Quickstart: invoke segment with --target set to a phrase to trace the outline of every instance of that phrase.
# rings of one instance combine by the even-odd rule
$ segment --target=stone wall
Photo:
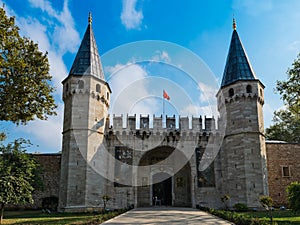
[[[282,143],[266,141],[268,175],[269,193],[272,198],[274,202],[275,206],[279,206],[283,205],[287,206],[286,194],[285,189],[287,185],[293,181],[300,181],[300,144]],[[42,205],[42,199],[46,197],[53,196],[58,196],[59,190],[60,168],[61,158],[61,154],[33,154],[34,158],[41,164],[43,169],[42,173],[42,177],[44,182],[44,191],[35,191],[33,195],[35,202],[33,206],[35,208],[40,208]],[[283,176],[283,167],[289,168],[290,176]]]
[[[43,190],[37,190],[33,192],[33,197],[34,201],[33,208],[41,208],[42,206],[42,200],[43,198],[53,196],[58,197],[59,195],[59,186],[60,174],[61,158],[61,154],[33,154],[33,156],[41,166],[41,176],[43,183]]]
[[[267,158],[268,176],[269,192],[270,196],[273,200],[275,206],[280,206],[282,205],[287,206],[287,197],[285,189],[291,182],[296,181],[300,181],[300,144],[285,143],[281,143],[274,141],[266,141]]]

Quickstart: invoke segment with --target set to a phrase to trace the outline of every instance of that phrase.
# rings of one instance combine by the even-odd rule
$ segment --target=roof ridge
[[[105,80],[99,53],[98,50],[91,23],[91,14],[89,14],[89,22],[85,33],[74,61],[72,67],[71,67],[69,75],[89,75],[94,76],[103,80]]]
[[[233,31],[226,63],[223,75],[221,86],[222,87],[226,86],[236,81],[241,80],[255,80],[256,78],[255,74],[249,60],[245,50],[236,30],[235,28]]]

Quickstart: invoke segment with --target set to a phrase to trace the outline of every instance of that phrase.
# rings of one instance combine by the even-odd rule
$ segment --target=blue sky
[[[25,126],[16,126],[10,123],[1,122],[1,128],[7,132],[10,139],[20,137],[29,138],[34,145],[30,148],[30,152],[57,152],[61,150],[61,137],[63,104],[61,100],[61,81],[66,77],[74,59],[87,25],[88,12],[92,12],[93,22],[93,28],[106,77],[116,91],[118,87],[134,87],[134,94],[138,93],[141,98],[133,100],[137,103],[128,108],[122,108],[120,93],[113,90],[115,94],[112,98],[116,110],[112,113],[159,113],[161,109],[159,97],[161,88],[166,88],[172,100],[166,103],[166,112],[171,115],[176,113],[184,116],[202,113],[207,114],[215,110],[211,102],[221,80],[228,51],[232,30],[232,22],[233,14],[237,22],[237,30],[245,48],[256,75],[265,85],[265,103],[264,107],[265,127],[271,124],[273,111],[283,107],[280,96],[274,93],[276,81],[286,79],[286,72],[296,57],[300,49],[300,1],[294,0],[281,1],[277,0],[223,0],[213,0],[209,1],[195,0],[165,0],[161,1],[149,0],[108,1],[104,0],[13,0],[0,1],[1,5],[5,2],[5,8],[9,15],[14,16],[22,34],[31,38],[38,43],[41,51],[48,51],[53,83],[57,90],[55,96],[58,106],[58,116],[50,118],[46,121],[34,121]],[[194,109],[175,101],[180,98],[179,94],[189,97],[180,101],[190,102]],[[121,93],[132,99],[134,98],[133,92],[122,89]],[[189,59],[194,57],[198,63],[196,67]],[[197,71],[205,77],[197,76]],[[144,40],[154,40],[154,42],[148,42]],[[179,78],[184,77],[184,81]]]

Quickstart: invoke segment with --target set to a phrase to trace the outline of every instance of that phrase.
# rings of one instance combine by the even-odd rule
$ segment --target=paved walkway
[[[211,215],[205,212],[190,208],[163,207],[154,207],[150,208],[140,208],[134,209],[101,224],[110,225],[153,225],[157,224],[164,225],[183,225],[187,224],[192,225],[226,225],[233,224]]]

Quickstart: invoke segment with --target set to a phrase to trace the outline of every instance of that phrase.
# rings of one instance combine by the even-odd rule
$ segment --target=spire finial
[[[88,21],[88,22],[91,26],[92,22],[92,16],[91,12],[89,12]]]
[[[236,21],[234,17],[233,18],[233,30],[236,30]]]

